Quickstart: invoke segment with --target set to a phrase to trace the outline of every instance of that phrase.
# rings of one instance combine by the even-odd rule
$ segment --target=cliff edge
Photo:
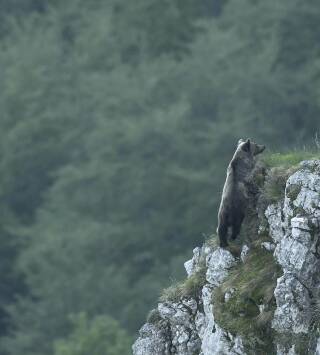
[[[225,249],[218,247],[216,238],[207,241],[203,246],[193,249],[193,258],[184,264],[187,274],[186,280],[164,291],[157,308],[150,312],[147,322],[139,331],[139,337],[133,345],[133,355],[162,355],[269,354],[285,355],[304,354],[320,354],[320,248],[319,244],[320,228],[320,160],[304,161],[292,168],[259,169],[256,175],[251,209],[242,231],[240,240],[229,248]]]

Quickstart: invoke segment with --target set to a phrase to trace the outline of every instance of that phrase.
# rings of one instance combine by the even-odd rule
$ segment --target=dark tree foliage
[[[17,259],[18,252],[21,250],[21,245],[19,245],[19,241],[14,235],[7,231],[1,229],[0,240],[1,245],[0,252],[1,265],[0,276],[1,283],[0,286],[0,334],[5,334],[9,331],[11,324],[10,316],[7,308],[12,305],[12,301],[16,301],[15,297],[21,294],[27,295],[27,292],[22,273],[16,271],[15,266]]]

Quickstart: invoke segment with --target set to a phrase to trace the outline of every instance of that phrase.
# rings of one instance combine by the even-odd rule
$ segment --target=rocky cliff
[[[252,354],[320,354],[320,248],[319,244],[320,226],[320,161],[303,161],[296,167],[289,169],[270,169],[257,174],[250,213],[242,229],[241,239],[227,250],[218,247],[215,239],[209,240],[202,246],[194,249],[192,259],[184,264],[187,274],[186,280],[165,290],[156,309],[150,312],[147,322],[140,330],[140,335],[133,346],[133,355],[164,355],[175,354],[179,355]]]

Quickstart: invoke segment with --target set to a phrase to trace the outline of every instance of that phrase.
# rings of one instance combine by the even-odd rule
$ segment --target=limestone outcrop
[[[193,250],[193,258],[184,264],[187,274],[187,279],[177,287],[176,294],[173,287],[169,296],[162,298],[156,309],[152,311],[147,323],[140,329],[139,336],[133,346],[133,355],[169,355],[274,354],[282,355],[289,354],[320,354],[320,248],[319,244],[320,230],[320,161],[303,161],[287,179],[284,193],[277,202],[266,204],[262,189],[255,208],[257,212],[254,218],[259,218],[257,234],[243,239],[238,248],[222,249],[210,241]]]

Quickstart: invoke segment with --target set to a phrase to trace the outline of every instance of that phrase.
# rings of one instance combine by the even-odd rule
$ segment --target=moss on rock
[[[147,317],[147,323],[156,324],[157,324],[162,321],[162,318],[158,310],[159,309],[152,309],[149,313]]]
[[[273,293],[276,286],[277,279],[280,275],[280,268],[276,263],[271,253],[262,249],[260,244],[255,246],[251,249],[245,262],[237,265],[229,274],[227,278],[215,292],[213,296],[214,312],[215,319],[220,326],[233,334],[241,335],[248,349],[260,349],[271,354],[273,345],[269,340],[268,332],[272,332],[270,325],[273,315],[275,307],[275,301]],[[235,290],[226,301],[225,294],[231,289]]]
[[[301,186],[299,185],[293,184],[289,186],[288,187],[286,191],[286,196],[292,201],[296,200],[301,190]]]

